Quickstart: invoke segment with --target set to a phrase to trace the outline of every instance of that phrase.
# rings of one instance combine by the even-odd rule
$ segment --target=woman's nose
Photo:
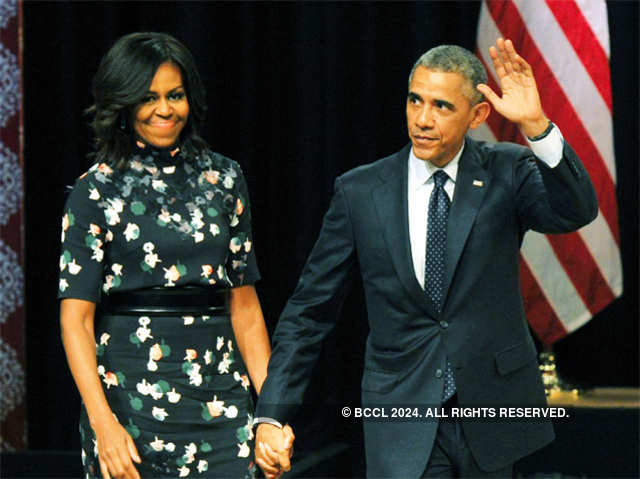
[[[171,107],[169,103],[166,98],[161,98],[158,103],[156,110],[156,114],[163,116],[168,116],[171,112]]]

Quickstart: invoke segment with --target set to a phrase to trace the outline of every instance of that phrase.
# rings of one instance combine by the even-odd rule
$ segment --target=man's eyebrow
[[[455,110],[455,106],[451,103],[445,100],[440,99],[436,99],[435,98],[434,103],[438,103],[443,105],[452,110]]]
[[[409,91],[407,97],[410,99],[423,100],[421,96],[415,92]]]

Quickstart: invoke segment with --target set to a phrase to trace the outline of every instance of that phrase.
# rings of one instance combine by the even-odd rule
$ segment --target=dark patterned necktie
[[[447,224],[450,202],[449,198],[444,188],[448,176],[443,170],[439,170],[434,173],[434,187],[429,200],[428,212],[427,245],[425,263],[425,292],[433,303],[438,313],[442,311],[444,296],[445,256],[447,237]],[[451,364],[447,358],[444,374],[444,385],[442,401],[444,402],[455,393],[455,384]]]

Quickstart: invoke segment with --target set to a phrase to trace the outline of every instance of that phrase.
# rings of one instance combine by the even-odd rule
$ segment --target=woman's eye
[[[147,96],[142,99],[142,103],[151,103],[156,100],[156,97],[152,95],[148,95],[150,96]]]
[[[183,92],[175,92],[169,95],[169,97],[170,100],[180,100],[184,98],[185,97],[185,93]]]

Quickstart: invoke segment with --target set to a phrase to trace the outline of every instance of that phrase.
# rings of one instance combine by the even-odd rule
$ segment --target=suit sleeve
[[[524,230],[530,229],[542,233],[566,233],[574,231],[592,221],[597,216],[598,210],[597,198],[592,183],[586,170],[569,144],[565,140],[563,148],[563,158],[557,166],[552,168],[533,156],[523,158],[516,162],[514,168],[514,182],[516,189],[516,203],[520,220]]]
[[[348,289],[349,280],[357,265],[351,222],[346,198],[340,178],[335,183],[333,198],[324,219],[318,239],[311,252],[294,293],[286,305],[280,318],[273,337],[273,349],[268,368],[268,375],[262,388],[256,411],[256,417],[268,417],[276,419],[282,423],[290,422],[301,404],[310,376],[319,356],[323,339],[330,333],[337,321],[339,308]]]

